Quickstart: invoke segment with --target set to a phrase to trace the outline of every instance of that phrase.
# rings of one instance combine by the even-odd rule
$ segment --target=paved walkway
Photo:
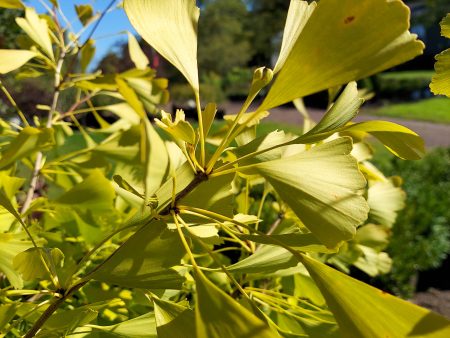
[[[425,141],[426,147],[450,147],[450,124],[440,124],[422,121],[408,120],[403,119],[379,116],[372,116],[361,113],[353,120],[356,122],[371,120],[384,120],[397,123],[409,128],[419,134]],[[279,108],[271,109],[271,114],[265,119],[288,124],[301,124],[303,120],[300,114],[293,108],[286,108],[283,107]],[[227,114],[237,113],[242,104],[235,102],[224,104],[224,107]],[[324,114],[324,110],[314,109],[308,109],[311,116],[315,121],[319,121]]]

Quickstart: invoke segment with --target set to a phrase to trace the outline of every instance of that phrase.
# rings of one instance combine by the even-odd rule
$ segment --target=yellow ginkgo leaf
[[[25,18],[16,18],[16,22],[35,43],[42,48],[45,53],[51,60],[55,60],[47,22],[39,17],[34,8],[27,7],[25,11]]]
[[[0,74],[5,74],[21,67],[31,59],[37,55],[35,52],[27,50],[0,49]]]
[[[297,39],[316,6],[316,2],[313,2],[309,5],[307,1],[295,0],[291,0],[284,30],[282,44],[279,56],[275,67],[274,68],[274,73],[277,73],[283,66]]]
[[[435,69],[436,73],[433,77],[430,86],[431,91],[436,95],[445,95],[450,97],[450,48],[441,53],[436,56],[436,60]],[[450,39],[450,12],[441,22],[441,35]]]
[[[133,26],[142,37],[165,58],[175,66],[186,78],[196,92],[199,92],[199,85],[197,63],[197,26],[200,10],[196,6],[194,0],[124,0],[124,6],[125,10]]]
[[[138,69],[145,69],[149,64],[149,60],[142,50],[136,38],[130,33],[128,33],[128,42],[130,58]]]
[[[422,42],[416,40],[416,35],[409,34],[409,8],[400,0],[373,0],[369,1],[351,0],[334,1],[330,0],[321,0],[300,33],[285,63],[260,109],[267,110],[300,97],[366,77],[404,62],[422,53],[424,46]]]

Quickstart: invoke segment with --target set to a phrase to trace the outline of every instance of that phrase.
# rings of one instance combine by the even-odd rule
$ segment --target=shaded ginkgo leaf
[[[360,245],[358,246],[363,254],[352,264],[370,276],[374,277],[378,275],[387,273],[391,270],[392,264],[392,260],[386,252],[380,252],[370,247]]]
[[[205,138],[207,136],[214,121],[215,116],[217,112],[217,105],[214,103],[207,104],[207,105],[202,113],[203,119],[203,126]]]
[[[335,317],[343,337],[390,337],[394,338],[409,337],[424,337],[442,338],[450,336],[450,321],[439,315],[406,301],[397,298],[350,277],[309,257],[302,255],[302,261],[321,291]]]
[[[385,181],[379,181],[372,184],[368,190],[368,196],[367,201],[370,207],[370,211],[369,216],[372,221],[378,224],[381,224],[390,227],[394,224],[397,216],[397,212],[405,207],[405,193],[400,187],[396,187],[391,181],[387,180]]]
[[[372,224],[367,224],[357,229],[356,235],[354,239],[357,243],[369,247],[379,250],[381,250],[385,248],[389,242],[389,236],[387,231],[378,225]]]
[[[0,233],[0,269],[6,276],[11,284],[14,288],[19,289],[23,287],[23,281],[20,275],[20,273],[13,268],[13,260],[15,256],[24,251],[32,247],[31,241],[23,241],[23,234],[14,234]]]
[[[106,337],[140,338],[157,338],[158,336],[156,329],[156,322],[154,313],[150,313],[116,324],[108,326],[92,325],[86,325],[86,327],[92,328],[94,332],[100,331],[111,335]]]
[[[345,135],[352,132],[361,133],[368,133],[377,138],[380,142],[384,144],[387,149],[397,156],[403,159],[416,160],[422,158],[425,152],[425,148],[423,139],[413,131],[405,127],[392,122],[384,121],[368,121],[350,125],[342,129],[342,134]]]
[[[154,0],[127,0],[123,2],[125,10],[133,26],[140,35],[160,54],[176,67],[186,78],[196,92],[199,90],[199,85],[197,63],[197,25],[200,11],[196,6],[194,0],[168,0],[164,1]]]
[[[184,250],[176,232],[168,230],[166,224],[160,221],[154,221],[139,230],[119,247],[101,266],[101,267],[93,272],[90,277],[97,280],[132,288],[163,289],[179,289],[184,280],[182,276],[175,271],[172,267],[180,264],[181,259],[184,255]]]
[[[27,281],[35,279],[43,279],[49,277],[48,272],[42,260],[45,260],[47,266],[55,273],[58,266],[60,266],[64,259],[64,255],[60,249],[56,248],[51,249],[45,248],[35,248],[33,247],[15,256],[13,260],[13,268],[22,275],[23,279]]]
[[[93,17],[94,13],[92,6],[88,4],[82,4],[80,5],[75,5],[75,10],[77,14],[78,18],[83,25],[87,25]]]
[[[130,57],[133,62],[138,69],[145,69],[149,64],[149,60],[145,54],[142,50],[137,40],[133,34],[129,33],[128,34],[128,44]]]
[[[31,59],[38,55],[36,52],[27,50],[5,49],[0,49],[0,74],[5,74],[9,72],[13,71],[19,68],[25,64]]]
[[[436,56],[435,70],[436,72],[432,78],[430,86],[431,91],[436,95],[445,95],[450,97],[450,48],[441,53]],[[450,39],[450,12],[441,22],[441,35]]]
[[[16,314],[16,310],[18,306],[19,305],[12,303],[14,304],[4,304],[0,305],[0,330],[1,330],[14,318]]]
[[[172,302],[162,300],[153,297],[155,315],[158,335],[159,338],[171,338],[175,337],[192,338],[196,338],[195,314],[193,310]]]
[[[45,19],[41,19],[33,8],[26,7],[25,12],[25,18],[16,18],[16,22],[35,43],[42,48],[42,49],[49,58],[54,61],[55,59],[53,51],[51,39],[49,34],[49,30],[47,22]]]
[[[54,144],[54,133],[53,129],[43,128],[45,129],[39,129],[31,127],[25,127],[14,140],[12,140],[8,146],[1,154],[0,165],[0,170],[13,164],[17,161],[38,151],[43,150]]]
[[[352,144],[350,138],[340,138],[317,146],[311,149],[289,157],[262,163],[240,169],[241,172],[249,174],[259,174],[267,179],[285,203],[287,203],[297,216],[312,233],[325,245],[330,248],[334,248],[341,241],[350,239],[354,236],[357,226],[367,219],[369,208],[366,201],[359,192],[367,185],[363,176],[359,171],[356,160],[350,155]]]
[[[81,50],[80,64],[81,70],[82,72],[86,72],[87,69],[95,54],[96,49],[94,40],[93,39],[89,39],[86,43]]]
[[[53,202],[60,205],[64,205],[81,209],[102,210],[112,209],[115,196],[115,191],[110,181],[104,177],[104,176],[99,170],[95,170],[86,178],[80,183],[76,185]]]
[[[116,80],[117,85],[119,93],[120,93],[125,100],[139,116],[141,118],[145,118],[146,114],[143,104],[139,99],[136,93],[133,88],[130,87],[124,79],[117,77]]]
[[[210,281],[199,271],[195,273],[195,275],[197,293],[196,296],[197,301],[195,311],[197,338],[248,337],[254,337],[269,338],[278,337],[277,333],[269,328],[266,323],[226,294]]]
[[[371,1],[348,0],[336,1],[325,0],[319,2],[297,39],[284,65],[262,105],[259,110],[267,110],[300,97],[366,77],[411,59],[422,53],[424,46],[422,42],[416,40],[416,36],[409,33],[409,8],[400,1],[375,0]],[[384,25],[390,21],[391,25]]]
[[[274,74],[280,71],[284,64],[300,34],[312,13],[316,6],[315,1],[310,4],[306,1],[296,0],[291,0],[288,12],[284,30],[282,43],[280,53],[276,64],[274,68]]]
[[[25,7],[21,1],[19,0],[0,0],[0,6],[1,8],[16,9],[24,9]]]

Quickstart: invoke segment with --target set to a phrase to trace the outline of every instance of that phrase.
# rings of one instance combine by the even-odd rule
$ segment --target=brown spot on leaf
[[[344,24],[348,24],[352,22],[353,20],[354,22],[355,17],[353,16],[348,16],[346,19],[345,17]]]

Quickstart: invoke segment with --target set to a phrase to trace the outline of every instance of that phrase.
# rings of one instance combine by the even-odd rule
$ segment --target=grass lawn
[[[450,123],[450,98],[438,97],[430,98],[415,102],[391,104],[378,108],[366,108],[363,112],[368,114],[375,115],[394,117],[413,120],[421,120],[439,123]]]

